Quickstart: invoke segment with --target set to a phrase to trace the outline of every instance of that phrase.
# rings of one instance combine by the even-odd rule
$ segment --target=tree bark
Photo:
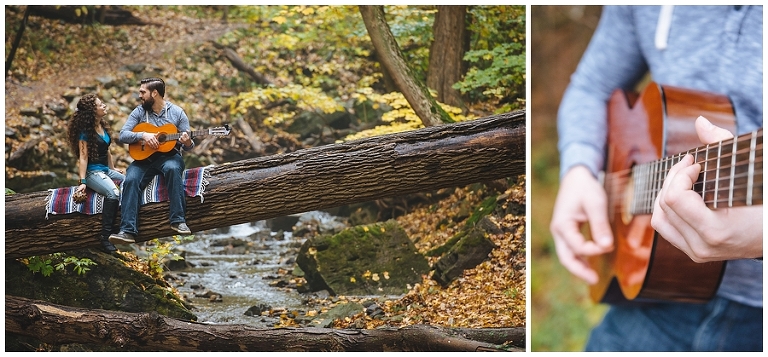
[[[414,111],[421,119],[424,125],[428,127],[447,123],[452,121],[448,114],[442,109],[430,94],[426,85],[416,80],[411,70],[406,63],[398,45],[385,19],[383,6],[359,6],[360,11],[373,45],[383,66],[393,79],[397,87],[409,103]]]
[[[244,160],[220,165],[211,169],[211,177],[202,202],[197,198],[187,197],[186,221],[194,232],[349,204],[516,176],[525,173],[526,151],[525,111],[517,111],[474,120],[312,148],[285,154]],[[45,216],[45,200],[47,192],[7,195],[5,203],[5,258],[16,258],[98,246],[98,232],[101,216],[76,214]],[[168,222],[168,203],[164,202],[144,205],[140,210],[138,242],[175,235]]]
[[[102,310],[91,310],[52,304],[46,302],[5,295],[6,332],[33,337],[50,344],[82,343],[116,347],[132,351],[458,351],[499,350],[498,344],[475,341],[462,337],[466,332],[421,325],[399,328],[368,330],[349,330],[314,328],[253,328],[246,325],[211,325],[166,317],[155,313],[131,313]],[[495,340],[514,341],[524,341],[524,328],[512,329],[494,329],[486,334],[473,334],[473,336],[494,336]],[[518,352],[523,349],[512,348]]]
[[[455,107],[464,107],[460,92],[452,87],[457,82],[461,80],[467,66],[463,59],[464,54],[469,48],[469,32],[466,27],[466,5],[437,6],[438,11],[435,16],[433,28],[434,40],[430,48],[427,78],[427,86],[437,91],[437,100]]]

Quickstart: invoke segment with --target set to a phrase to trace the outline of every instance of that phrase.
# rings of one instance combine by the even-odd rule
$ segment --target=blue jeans
[[[664,303],[640,307],[612,306],[602,321],[592,332],[585,349],[587,351],[762,351],[763,324],[762,309],[748,306],[724,298],[717,297],[705,304]]]
[[[121,222],[120,231],[138,235],[138,213],[140,208],[142,191],[149,183],[155,175],[162,174],[167,185],[169,199],[170,213],[169,218],[171,224],[185,222],[186,203],[184,189],[183,176],[185,165],[180,154],[155,154],[144,160],[137,160],[131,163],[126,172],[126,177],[123,187],[121,207]]]
[[[115,179],[124,180],[125,176],[118,171],[110,169],[108,172],[96,171],[88,171],[86,174],[86,186],[90,188],[94,191],[102,195],[107,199],[118,199],[120,195],[120,191],[113,181]]]

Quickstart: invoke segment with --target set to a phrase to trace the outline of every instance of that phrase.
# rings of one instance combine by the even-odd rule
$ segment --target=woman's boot
[[[102,220],[102,226],[100,238],[100,241],[102,245],[102,251],[109,253],[115,252],[117,249],[108,239],[112,232],[119,204],[119,200],[105,198],[103,203]]]

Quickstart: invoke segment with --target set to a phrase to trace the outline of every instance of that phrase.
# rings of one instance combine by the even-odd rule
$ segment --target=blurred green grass
[[[530,319],[531,351],[582,351],[591,330],[601,319],[608,307],[593,303],[589,297],[587,284],[574,276],[559,263],[549,228],[549,224],[558,188],[559,158],[557,146],[556,117],[560,99],[579,60],[591,37],[602,10],[601,6],[531,6],[531,29],[530,40],[531,66],[529,78],[531,82],[530,115],[531,144],[530,211],[530,293]]]
[[[533,203],[531,209],[531,271],[531,351],[582,351],[592,327],[598,323],[606,310],[606,306],[593,303],[589,297],[588,285],[574,276],[561,265],[556,255],[554,243],[549,229],[549,225],[558,187],[559,162],[554,132],[550,139],[531,146],[531,195]]]

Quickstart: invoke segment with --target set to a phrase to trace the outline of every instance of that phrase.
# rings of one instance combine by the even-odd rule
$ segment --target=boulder
[[[409,284],[413,285],[422,281],[422,275],[428,274],[430,267],[424,256],[419,253],[402,228],[396,221],[391,220],[387,222],[349,228],[334,235],[323,235],[308,239],[302,246],[297,257],[297,263],[304,272],[310,291],[328,290],[333,295],[395,295],[407,292]]]
[[[343,319],[347,317],[352,317],[361,312],[365,311],[365,307],[361,304],[356,302],[347,302],[335,306],[326,312],[319,315],[310,323],[310,326],[325,328],[333,328],[333,322],[338,319]]]
[[[434,275],[431,277],[443,287],[447,287],[454,280],[462,275],[464,270],[473,268],[487,259],[490,252],[497,247],[491,240],[487,238],[488,231],[498,231],[498,227],[493,227],[493,223],[486,216],[474,227],[461,236],[461,238],[434,264]]]

